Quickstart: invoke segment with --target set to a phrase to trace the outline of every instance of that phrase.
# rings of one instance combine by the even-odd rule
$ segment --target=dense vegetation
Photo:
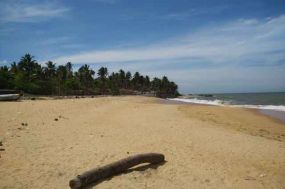
[[[22,57],[18,63],[14,62],[9,66],[4,66],[0,67],[0,89],[13,89],[22,90],[27,93],[45,95],[85,95],[110,94],[114,95],[127,94],[148,94],[160,97],[173,97],[178,95],[177,86],[174,82],[169,81],[165,75],[162,79],[154,78],[152,81],[148,76],[144,76],[137,72],[133,75],[129,72],[121,70],[117,73],[108,74],[108,69],[102,66],[97,72],[97,78],[94,71],[87,65],[81,66],[77,71],[73,72],[73,65],[69,62],[64,65],[55,66],[57,65],[49,60],[44,67],[40,65],[30,54],[27,54]]]

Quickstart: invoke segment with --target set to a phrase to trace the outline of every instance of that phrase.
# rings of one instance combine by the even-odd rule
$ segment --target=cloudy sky
[[[275,91],[285,91],[285,0],[279,0],[148,0],[50,0],[46,1],[28,0],[0,0],[0,65],[9,65],[12,61],[17,61],[26,53],[32,54],[41,63],[51,60],[59,65],[71,61],[77,69],[81,64],[89,64],[92,68],[97,69],[101,66],[107,66],[111,72],[120,69],[140,72],[152,76],[165,76],[179,84],[179,90],[184,93],[254,92]]]

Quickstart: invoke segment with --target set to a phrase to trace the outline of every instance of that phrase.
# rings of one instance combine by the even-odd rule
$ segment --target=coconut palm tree
[[[108,69],[105,67],[101,67],[98,71],[97,75],[99,76],[98,81],[99,86],[101,93],[101,94],[105,94],[108,87],[107,79],[108,73]]]
[[[130,87],[131,79],[132,77],[131,72],[128,71],[126,74],[126,78],[125,76],[126,80],[126,88],[129,88]]]
[[[108,74],[108,69],[105,67],[101,67],[98,71],[98,73],[97,73],[99,77],[99,78],[103,80],[104,78],[105,80]]]
[[[25,54],[21,59],[19,63],[18,62],[18,67],[20,71],[24,72],[28,78],[28,81],[30,81],[34,78],[35,74],[37,74],[41,71],[41,67],[34,59],[34,57],[29,54]]]

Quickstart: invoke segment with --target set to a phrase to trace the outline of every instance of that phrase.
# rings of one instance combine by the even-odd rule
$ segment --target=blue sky
[[[125,70],[138,71],[151,77],[167,75],[170,79],[178,83],[180,91],[184,93],[244,92],[285,91],[285,0],[279,0],[182,0],[51,0],[47,1],[25,0],[0,0],[0,65],[9,64],[14,61],[18,61],[20,57],[26,53],[31,53],[41,63],[51,60],[60,65],[70,61],[78,67],[82,64],[88,64],[96,70],[101,66],[107,66],[110,71],[116,71],[121,68]]]

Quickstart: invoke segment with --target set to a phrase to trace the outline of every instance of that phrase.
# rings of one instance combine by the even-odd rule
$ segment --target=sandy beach
[[[264,188],[285,189],[285,124],[279,121],[249,109],[199,105],[171,104],[166,103],[162,100],[149,97],[128,96],[124,97],[110,97],[49,100],[25,100],[18,102],[0,102],[0,139],[4,145],[0,147],[5,150],[0,152],[0,189],[29,189],[33,188],[50,189],[56,189],[69,188],[68,182],[77,175],[92,168],[102,165],[139,153],[156,152],[164,154],[167,162],[157,168],[141,169],[135,169],[129,173],[116,176],[97,185],[97,189],[118,188],[141,189],[145,188],[158,189],[171,189],[176,188],[183,189],[220,188]]]

